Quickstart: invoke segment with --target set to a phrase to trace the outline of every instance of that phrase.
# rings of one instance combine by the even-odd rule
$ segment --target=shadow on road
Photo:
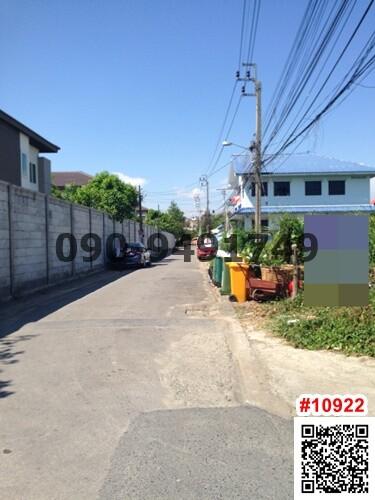
[[[17,331],[25,325],[32,322],[36,322],[63,307],[111,283],[129,274],[137,271],[137,269],[126,269],[117,271],[109,270],[80,278],[70,282],[57,285],[11,301],[0,305],[0,340]]]
[[[84,277],[73,281],[36,292],[31,295],[15,299],[5,304],[0,305],[0,340],[18,330],[28,323],[35,322],[63,307],[89,294],[110,283],[115,281],[128,274],[133,271],[106,271],[102,273]]]
[[[0,379],[0,399],[7,397],[15,393],[13,391],[3,390],[6,389],[11,385],[11,381],[1,381]]]
[[[121,271],[109,270],[76,279],[67,283],[63,283],[8,302],[0,305],[0,365],[10,365],[18,362],[24,351],[19,349],[19,343],[27,341],[37,335],[19,335],[9,339],[9,335],[16,332],[29,323],[36,322],[63,307],[115,281],[129,274],[137,271],[137,269],[126,269]],[[0,380],[0,399],[15,393],[7,390],[12,384],[11,380]],[[167,265],[172,258],[168,257],[162,261],[153,264],[154,266]]]

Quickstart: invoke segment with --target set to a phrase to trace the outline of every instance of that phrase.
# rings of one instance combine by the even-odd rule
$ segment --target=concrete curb
[[[222,318],[228,322],[228,328],[225,333],[227,343],[232,355],[236,378],[238,383],[238,391],[234,394],[240,403],[251,406],[256,406],[276,415],[284,417],[291,416],[290,408],[272,389],[270,381],[270,374],[265,363],[263,363],[256,347],[256,342],[250,340],[237,317],[233,302],[229,302],[229,296],[222,296],[217,288],[207,280],[207,287],[217,304]],[[207,271],[206,266],[201,266],[201,270],[207,275]]]

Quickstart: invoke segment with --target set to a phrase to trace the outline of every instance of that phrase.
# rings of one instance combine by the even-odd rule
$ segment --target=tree
[[[212,213],[210,216],[211,225],[211,229],[213,229],[219,226],[220,225],[224,224],[225,220],[225,214],[223,213]]]
[[[177,240],[181,238],[184,233],[184,227],[185,217],[183,211],[180,209],[175,201],[172,201],[169,207],[166,212],[162,212],[157,210],[150,209],[146,217],[145,222],[151,225],[156,226],[160,229],[171,233],[175,236]]]
[[[303,257],[304,233],[304,226],[303,221],[296,216],[284,213],[279,222],[279,229],[272,239],[268,241],[261,255],[261,261],[265,264],[273,264],[290,263],[292,254],[292,244],[297,244],[297,256],[299,261],[301,261]]]
[[[51,194],[56,197],[63,200],[71,202],[75,202],[76,200],[76,194],[80,187],[74,184],[68,184],[63,188],[65,189],[60,189],[58,188],[54,185],[51,186]]]
[[[145,218],[145,222],[146,224],[155,226],[158,225],[160,219],[162,215],[162,213],[160,210],[150,209],[149,209],[147,213]]]
[[[64,190],[53,189],[52,193],[59,198],[104,211],[109,214],[112,218],[121,222],[126,218],[134,218],[138,195],[135,187],[120,180],[116,175],[103,171],[95,176],[89,183],[82,187],[72,186],[66,186]]]

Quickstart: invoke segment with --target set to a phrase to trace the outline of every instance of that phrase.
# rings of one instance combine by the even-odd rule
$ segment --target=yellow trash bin
[[[236,262],[229,262],[225,264],[229,267],[230,274],[231,290],[231,295],[235,297],[238,302],[245,302],[247,298],[246,295],[246,281],[248,274],[249,265],[244,263]]]

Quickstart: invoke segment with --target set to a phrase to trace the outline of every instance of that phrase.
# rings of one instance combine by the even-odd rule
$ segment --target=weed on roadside
[[[308,349],[327,349],[341,351],[347,354],[367,355],[375,358],[375,290],[371,288],[369,305],[365,307],[308,307],[303,304],[303,294],[299,295],[296,300],[284,300],[274,305],[271,318],[268,322],[271,331],[281,336],[297,347]]]

